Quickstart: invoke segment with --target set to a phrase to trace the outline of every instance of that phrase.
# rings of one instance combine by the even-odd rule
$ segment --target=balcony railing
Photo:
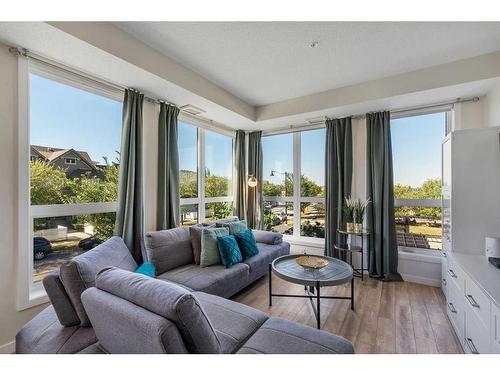
[[[435,250],[440,250],[442,247],[441,234],[442,236],[441,211],[441,200],[437,199],[407,199],[395,198],[395,214],[397,238],[399,247],[420,248]]]

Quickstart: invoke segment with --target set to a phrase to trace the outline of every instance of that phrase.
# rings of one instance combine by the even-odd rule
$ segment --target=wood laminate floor
[[[367,278],[363,280],[355,278],[355,311],[350,311],[350,300],[321,300],[321,328],[325,330],[344,337],[353,342],[357,353],[463,353],[446,314],[446,305],[444,296],[439,288],[406,282],[383,282]],[[281,317],[315,327],[316,323],[313,311],[309,299],[273,297],[273,307],[268,307],[268,276],[265,276],[235,296],[234,300],[256,308],[272,316]],[[304,294],[304,287],[284,281],[273,275],[273,293],[292,294]],[[321,288],[322,295],[350,295],[350,283],[341,286]]]

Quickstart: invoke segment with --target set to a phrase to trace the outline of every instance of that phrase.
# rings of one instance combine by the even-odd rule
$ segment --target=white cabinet
[[[491,335],[491,340],[490,338],[491,346],[491,352],[493,353],[500,354],[500,308],[493,304],[492,303],[491,320],[491,329],[490,327]]]
[[[500,309],[497,304],[498,301],[494,300],[486,290],[495,290],[500,283],[500,272],[489,265],[485,257],[451,253],[446,257],[447,267],[447,272],[445,276],[446,286],[447,314],[465,353],[481,354],[494,353],[500,353]],[[456,260],[460,257],[460,262]],[[484,284],[480,283],[484,279]]]

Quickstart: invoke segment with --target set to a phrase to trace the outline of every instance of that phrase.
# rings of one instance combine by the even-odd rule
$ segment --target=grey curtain
[[[352,134],[351,117],[346,118],[327,120],[326,125],[325,169],[325,188],[326,192],[325,203],[325,255],[337,258],[345,259],[345,253],[337,251],[334,247],[335,243],[345,241],[345,237],[337,234],[337,228],[345,225],[342,208],[344,203],[344,197],[351,195],[353,165],[352,144]]]
[[[261,139],[262,133],[261,131],[256,131],[249,134],[248,153],[248,176],[252,175],[257,179],[258,183],[256,187],[252,188],[249,187],[248,195],[247,214],[247,222],[249,227],[255,229],[262,229],[263,225],[263,194],[262,190],[263,168],[263,159]]]
[[[179,108],[165,103],[160,103],[160,110],[158,128],[158,175],[157,198],[157,230],[163,230],[177,227],[180,218],[179,171],[178,138],[178,127],[177,120],[179,112]]]
[[[241,219],[245,219],[246,215],[246,198],[247,192],[246,159],[245,136],[245,132],[242,130],[237,130],[236,135],[234,151],[234,157],[236,173],[235,200],[234,211],[234,215],[238,216]]]
[[[144,224],[143,203],[143,194],[142,181],[143,177],[142,162],[143,155],[142,151],[143,133],[143,103],[144,95],[136,91],[127,89],[125,93],[123,107],[123,117],[119,174],[118,197],[118,206],[116,215],[115,234],[122,237],[138,264],[142,263],[146,258],[143,237]]]
[[[371,234],[369,245],[369,271],[371,276],[387,281],[402,281],[401,275],[397,272],[398,264],[398,254],[394,215],[393,171],[390,125],[390,115],[388,111],[373,113],[369,113],[366,118],[367,140],[367,196],[372,202],[367,208],[367,226]]]

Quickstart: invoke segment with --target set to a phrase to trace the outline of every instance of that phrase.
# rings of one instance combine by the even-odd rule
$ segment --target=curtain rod
[[[17,56],[23,56],[53,67],[60,69],[65,70],[80,77],[93,81],[99,84],[107,86],[115,90],[125,91],[127,89],[140,93],[142,92],[134,88],[126,87],[109,81],[80,71],[63,64],[34,53],[25,48],[9,47],[9,52]],[[177,107],[179,107],[176,104],[163,99],[152,98],[144,94],[144,99],[149,102],[157,104],[164,103]]]
[[[454,100],[450,101],[420,106],[409,107],[398,109],[392,110],[390,111],[391,115],[401,113],[413,111],[417,111],[424,110],[450,105],[461,103],[470,102],[478,102],[480,99],[476,96],[477,97],[463,98],[458,98]],[[362,119],[366,117],[366,113],[362,114],[357,114],[350,116],[352,119]],[[373,113],[378,111],[371,111],[367,113]],[[331,118],[325,117],[326,120]]]
[[[337,118],[341,118],[350,117],[353,119],[362,119],[366,117],[366,113],[361,114],[357,114],[349,116],[335,117],[333,118],[325,116],[320,120],[312,121],[306,124],[300,124],[292,125],[285,127],[273,130],[267,131],[263,131],[263,135],[274,135],[286,133],[291,133],[306,130],[312,130],[322,128],[326,125],[325,124],[326,120]],[[481,99],[477,97],[463,98],[458,98],[452,101],[443,102],[439,103],[431,104],[423,106],[417,106],[398,109],[390,111],[391,115],[394,114],[398,114],[406,112],[423,110],[441,107],[460,103],[469,102],[477,102]],[[371,111],[367,113],[372,113],[377,111]]]

